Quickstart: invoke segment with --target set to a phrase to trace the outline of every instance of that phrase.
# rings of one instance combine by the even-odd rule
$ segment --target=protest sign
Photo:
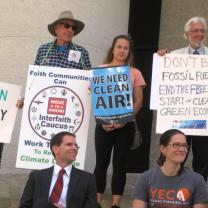
[[[158,71],[159,72],[162,59],[163,58],[156,53],[155,52],[153,56],[152,71],[151,87],[150,104],[150,109],[153,110],[157,110],[158,106],[159,94],[159,75]]]
[[[90,76],[88,71],[62,68],[39,66],[30,66],[29,69],[25,97],[25,101],[19,142],[16,166],[20,168],[39,169],[45,168],[51,166],[54,162],[49,146],[51,138],[57,133],[64,131],[70,132],[76,134],[76,138],[77,142],[80,147],[77,159],[74,164],[77,167],[83,169],[84,165],[88,131],[91,103],[90,94],[88,89],[90,84]]]
[[[16,103],[20,95],[21,90],[21,86],[11,84],[7,83],[0,82],[0,133],[1,131],[0,138],[0,142],[3,143],[10,143],[12,131],[13,130],[17,112]]]
[[[165,55],[162,59],[160,69],[158,72],[159,74],[159,89],[158,87],[159,96],[157,114],[157,118],[156,133],[163,133],[166,129],[176,128],[181,130],[188,135],[207,135],[208,133],[207,129],[208,111],[208,56],[202,55],[195,56],[193,55],[174,54]]]
[[[114,67],[110,67],[94,68],[92,72],[91,86],[92,98],[92,106],[94,115],[97,123],[109,124],[114,123],[126,123],[133,120],[133,109],[132,94],[130,78],[130,70],[129,66],[118,66]]]

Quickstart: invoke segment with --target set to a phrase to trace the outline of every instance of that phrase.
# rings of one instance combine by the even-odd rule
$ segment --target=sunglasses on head
[[[77,27],[73,25],[66,23],[58,23],[62,25],[63,25],[65,29],[69,29],[70,27],[74,32],[77,28]]]

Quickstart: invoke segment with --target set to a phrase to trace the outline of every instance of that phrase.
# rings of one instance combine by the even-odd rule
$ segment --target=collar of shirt
[[[60,45],[61,46],[57,45],[57,49],[61,52],[65,52],[63,51],[68,47],[64,45],[62,45],[64,46]]]
[[[67,175],[69,177],[71,173],[72,165],[71,163],[70,165],[69,165],[64,168]],[[59,165],[55,164],[54,167],[54,174],[57,175],[58,175],[60,170],[62,169]]]
[[[200,55],[204,55],[205,54],[204,50],[204,46],[198,47],[200,48],[195,49],[190,46],[189,47],[189,54],[193,54],[196,49]]]
[[[70,42],[66,45],[61,46],[57,45],[57,40],[55,40],[54,43],[55,43],[54,46],[57,50],[60,50],[60,48],[64,48],[64,50],[67,49],[72,49],[73,48],[73,44],[74,43]]]

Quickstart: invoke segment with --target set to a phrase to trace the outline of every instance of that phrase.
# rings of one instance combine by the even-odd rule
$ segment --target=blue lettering
[[[34,142],[30,140],[24,140],[25,146],[30,146],[43,147],[43,142],[39,141],[40,142]]]
[[[2,100],[6,101],[7,100],[8,92],[7,90],[0,89],[0,100],[4,99]]]

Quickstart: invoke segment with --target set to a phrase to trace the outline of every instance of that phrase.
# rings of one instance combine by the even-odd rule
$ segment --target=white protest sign
[[[84,169],[84,164],[90,115],[91,101],[90,94],[88,89],[90,85],[90,75],[89,71],[41,66],[30,66],[29,69],[26,89],[23,115],[17,156],[16,167],[32,169],[39,169],[46,168],[54,164],[54,159],[49,148],[50,140],[53,135],[62,131],[67,131],[75,134],[77,142],[80,147],[77,159],[73,164],[80,169]]]
[[[21,86],[11,84],[7,83],[0,82],[0,133],[0,142],[3,143],[10,143],[12,131],[13,130],[17,112],[16,103],[20,95],[21,90]]]
[[[160,70],[158,71],[159,75],[159,97],[157,113],[157,118],[156,133],[162,133],[168,129],[174,128],[182,130],[185,134],[190,135],[208,135],[208,129],[207,125],[208,115],[208,56],[202,55],[194,55],[172,54],[168,54],[163,57],[161,63]]]
[[[157,110],[158,106],[159,94],[158,89],[159,89],[158,85],[159,87],[159,73],[158,73],[160,69],[159,70],[161,63],[162,59],[161,55],[160,57],[157,53],[154,53],[153,57],[152,72],[151,87],[150,104],[150,109],[155,110]]]

